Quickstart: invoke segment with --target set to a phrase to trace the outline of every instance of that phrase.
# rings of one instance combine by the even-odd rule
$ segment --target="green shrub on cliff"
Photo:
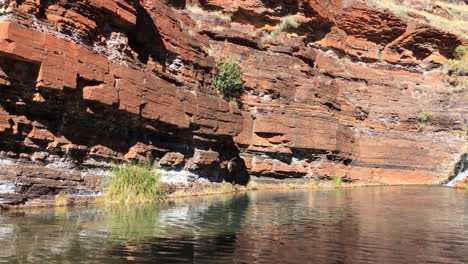
[[[217,63],[216,70],[217,72],[214,79],[214,84],[217,88],[223,95],[228,100],[232,99],[239,98],[242,93],[243,83],[244,83],[242,77],[243,73],[240,67],[239,62],[236,58],[232,57],[226,57],[226,58]]]
[[[432,117],[429,113],[425,112],[421,112],[416,116],[416,120],[418,124],[418,131],[420,131],[424,128],[426,124],[430,123],[432,119]]]
[[[454,59],[450,60],[449,63],[449,71],[452,75],[461,76],[468,76],[468,46],[465,46],[461,45],[456,48],[454,55]]]
[[[111,181],[106,193],[106,201],[110,203],[129,204],[138,204],[162,200],[166,194],[160,183],[160,179],[162,175],[161,171],[157,171],[149,163],[130,163],[128,164],[123,164],[115,166],[112,170],[112,176]]]
[[[425,112],[421,112],[416,118],[416,119],[420,125],[423,125],[428,123],[432,120],[432,116],[429,113]]]
[[[272,36],[276,36],[280,33],[286,30],[294,28],[298,28],[300,25],[300,23],[299,23],[294,15],[289,15],[282,18],[280,23],[277,27],[277,29],[272,32],[271,33]]]

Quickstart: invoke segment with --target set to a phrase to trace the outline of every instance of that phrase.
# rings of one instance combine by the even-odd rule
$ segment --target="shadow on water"
[[[467,207],[468,193],[446,188],[416,187],[376,187],[345,190],[329,190],[286,192],[255,192],[231,196],[214,196],[177,200],[160,206],[124,207],[28,210],[23,213],[0,214],[0,263],[126,263],[130,262],[141,263],[424,263],[428,262],[447,263],[467,263],[466,254],[468,243],[465,228],[468,224],[468,212]]]

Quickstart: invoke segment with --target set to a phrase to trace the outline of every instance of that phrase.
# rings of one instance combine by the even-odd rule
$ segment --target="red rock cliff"
[[[3,0],[0,4],[0,147],[2,156],[41,164],[62,161],[72,161],[80,167],[99,167],[103,161],[130,159],[155,159],[162,167],[189,170],[213,179],[225,179],[242,183],[247,180],[245,169],[252,175],[279,178],[312,176],[327,177],[338,175],[354,181],[391,184],[438,183],[447,178],[453,165],[466,143],[468,92],[451,86],[443,68],[457,46],[467,42],[458,36],[424,25],[406,22],[388,12],[375,9],[355,1],[258,0],[236,1],[212,0],[155,0],[25,1]],[[212,84],[215,63],[227,55],[239,58],[244,74],[245,88],[241,110],[222,99]],[[32,187],[45,192],[71,187],[30,182],[31,173],[24,173],[15,180],[25,194]],[[300,26],[278,32],[278,25],[286,15],[293,15]],[[427,124],[418,124],[417,116],[428,112],[432,120]],[[11,180],[12,176],[4,173],[3,178]],[[83,178],[69,184],[80,184]]]

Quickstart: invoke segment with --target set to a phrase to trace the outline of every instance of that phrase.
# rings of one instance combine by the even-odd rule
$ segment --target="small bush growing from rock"
[[[461,76],[468,76],[468,46],[464,46],[462,45],[456,48],[454,55],[454,59],[450,60],[449,65],[449,71],[452,75]]]
[[[164,198],[166,194],[160,183],[160,179],[162,175],[161,171],[154,170],[154,167],[147,163],[130,163],[115,166],[112,170],[112,178],[106,194],[106,201],[110,203],[129,204],[139,204],[151,202],[155,202]]]
[[[432,116],[429,113],[425,112],[420,112],[416,117],[416,119],[418,123],[418,130],[421,131],[425,126],[427,124],[432,120]]]
[[[244,83],[242,78],[243,73],[240,67],[239,62],[236,58],[232,57],[228,57],[217,63],[216,69],[217,73],[214,79],[214,84],[217,89],[223,94],[224,98],[229,100],[239,98],[242,93],[243,83]]]
[[[425,112],[423,112],[419,114],[418,115],[416,118],[419,124],[425,124],[429,123],[432,119],[432,117],[429,113]]]
[[[300,24],[294,15],[290,15],[283,17],[280,23],[277,27],[278,28],[271,33],[272,36],[276,36],[280,33],[286,30],[293,28],[298,28]]]

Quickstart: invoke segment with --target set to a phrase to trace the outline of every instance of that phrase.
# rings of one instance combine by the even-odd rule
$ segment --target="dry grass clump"
[[[273,31],[271,33],[272,36],[276,36],[280,33],[289,29],[298,28],[300,25],[300,23],[299,23],[294,15],[289,15],[282,18],[280,23],[278,24],[276,29]]]
[[[468,40],[468,5],[464,4],[463,1],[458,2],[456,1],[442,1],[420,0],[409,1],[393,0],[361,0],[372,6],[383,9],[387,9],[398,16],[406,20],[415,20],[419,18],[414,18],[412,14],[425,17],[425,21],[423,22],[445,31],[459,35]]]
[[[225,25],[231,23],[232,17],[232,15],[221,11],[209,11],[202,9],[202,7],[198,5],[186,5],[186,10],[193,14],[198,15],[205,15],[213,17],[216,19],[219,25]]]

